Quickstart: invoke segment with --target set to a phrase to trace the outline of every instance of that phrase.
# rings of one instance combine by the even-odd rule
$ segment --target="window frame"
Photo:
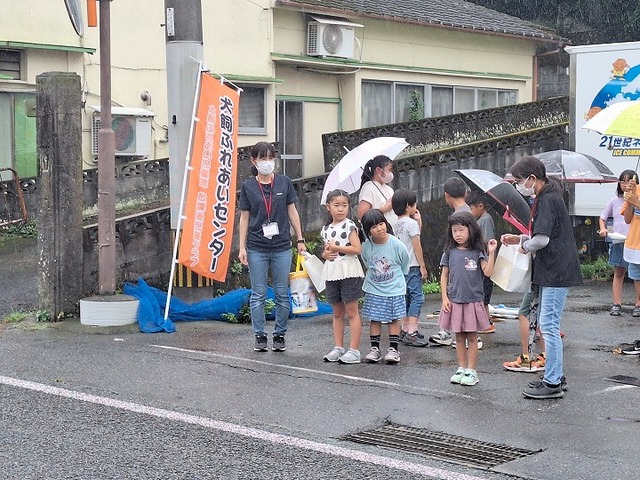
[[[240,94],[239,110],[242,111],[242,101],[244,93],[249,89],[262,90],[262,111],[263,115],[261,120],[262,126],[243,126],[241,123],[241,116],[239,115],[238,124],[238,135],[265,135],[268,133],[267,116],[268,110],[267,105],[268,91],[269,85],[262,84],[238,83],[237,85],[245,91]]]

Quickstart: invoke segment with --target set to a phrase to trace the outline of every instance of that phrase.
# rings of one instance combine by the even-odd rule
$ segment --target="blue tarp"
[[[239,289],[231,291],[220,297],[200,301],[193,304],[189,304],[174,296],[171,297],[168,319],[164,320],[164,312],[167,299],[167,293],[156,288],[149,286],[143,279],[139,279],[138,284],[124,283],[124,293],[135,297],[139,299],[138,320],[140,331],[146,333],[167,332],[171,333],[176,330],[174,322],[179,321],[228,321],[223,315],[228,314],[239,316],[240,311],[249,301],[250,289]],[[332,314],[332,309],[330,305],[324,302],[318,301],[318,311],[311,313],[292,315],[291,318],[298,318],[313,317],[319,315]],[[274,299],[273,289],[269,288],[267,294],[268,299]],[[271,321],[274,317],[273,312],[267,319]]]

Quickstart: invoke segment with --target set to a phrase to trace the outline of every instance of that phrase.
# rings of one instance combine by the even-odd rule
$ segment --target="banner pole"
[[[200,61],[198,71],[194,96],[194,100],[190,130],[188,140],[186,157],[180,201],[178,210],[179,215],[176,227],[176,233],[172,257],[170,275],[164,314],[164,320],[168,319],[169,310],[177,259],[179,240],[181,230],[184,217],[183,215],[188,175],[192,169],[191,165],[192,147],[195,125],[196,121],[200,120],[196,118],[200,92],[200,87],[202,75],[205,70],[203,67],[203,62]]]

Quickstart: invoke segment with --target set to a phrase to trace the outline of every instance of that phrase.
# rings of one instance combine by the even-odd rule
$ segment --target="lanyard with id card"
[[[271,222],[272,201],[274,181],[274,178],[272,178],[271,183],[270,193],[268,203],[265,195],[263,191],[262,185],[257,179],[261,193],[263,197],[264,202],[267,215],[267,222],[262,225],[263,233],[266,239],[270,239],[274,236],[279,235],[279,230],[277,222]]]

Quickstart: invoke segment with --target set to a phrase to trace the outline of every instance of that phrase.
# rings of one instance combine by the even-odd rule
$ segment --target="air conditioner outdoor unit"
[[[132,111],[136,109],[117,109],[125,111],[124,113],[115,113],[116,108],[113,108],[112,117],[112,128],[114,132],[115,142],[115,156],[142,157],[146,157],[151,153],[152,133],[152,118],[154,114],[150,112],[143,114]],[[101,125],[101,120],[98,112],[92,117],[92,151],[93,155],[98,155],[98,135]],[[132,110],[127,113],[126,110]]]
[[[344,23],[329,23],[325,21],[308,21],[307,40],[307,55],[311,56],[332,57],[353,58],[354,54],[354,41],[355,33],[354,26]]]

